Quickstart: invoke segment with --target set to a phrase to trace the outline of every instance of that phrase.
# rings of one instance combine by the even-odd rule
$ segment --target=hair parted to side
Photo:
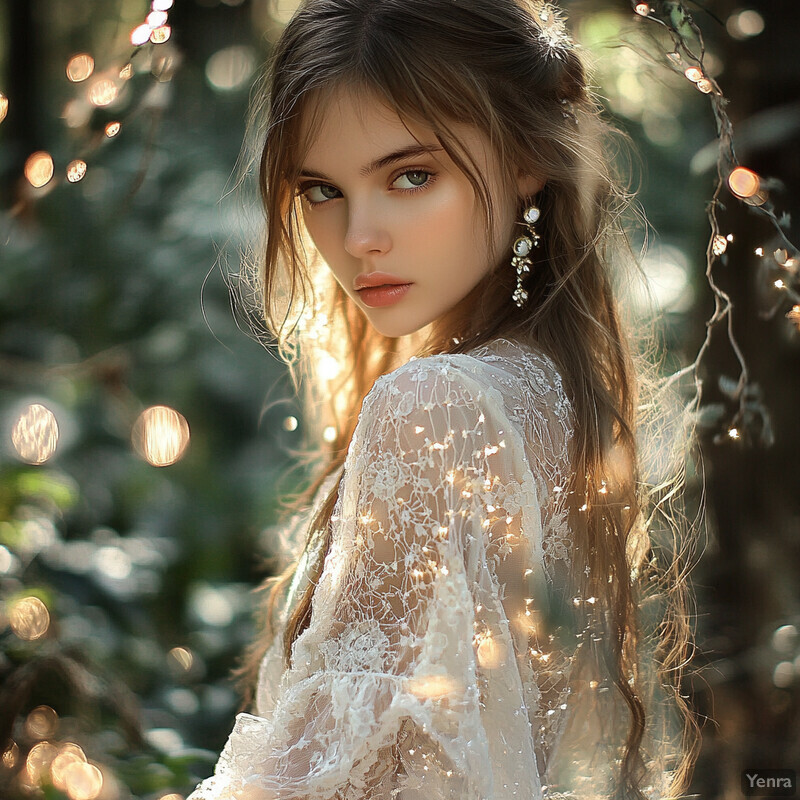
[[[533,0],[304,0],[276,43],[254,101],[252,125],[260,138],[259,184],[266,217],[265,239],[257,277],[265,321],[309,407],[308,446],[319,445],[324,427],[336,431],[318,455],[319,476],[292,508],[302,508],[342,466],[362,401],[377,377],[414,355],[463,352],[501,336],[529,341],[557,363],[573,407],[575,427],[571,520],[574,537],[572,592],[579,598],[596,598],[575,608],[577,630],[586,632],[574,670],[574,695],[585,698],[596,725],[615,725],[610,709],[622,708],[614,797],[641,798],[654,763],[672,772],[671,798],[685,792],[697,750],[697,725],[679,691],[690,648],[689,591],[680,536],[660,552],[644,519],[653,519],[653,501],[640,476],[637,434],[640,380],[612,287],[614,264],[631,258],[622,222],[630,200],[611,166],[615,131],[603,120],[598,103],[588,90],[584,66],[555,8]],[[542,238],[535,266],[524,281],[529,300],[519,309],[511,300],[516,278],[508,252],[493,254],[491,270],[459,307],[422,335],[396,339],[380,335],[347,296],[317,254],[303,226],[296,181],[331,89],[346,87],[369,103],[379,99],[403,118],[428,127],[470,181],[483,208],[487,236],[492,243],[494,216],[488,184],[453,131],[453,123],[468,123],[482,131],[496,150],[505,185],[514,187],[518,169],[547,181],[535,200],[542,212],[537,228]],[[291,645],[309,621],[314,587],[330,542],[330,527],[340,476],[309,526],[308,540],[322,541],[308,588],[298,599],[284,631],[285,658],[291,662]],[[274,615],[297,564],[264,584],[263,635],[254,645],[241,672],[251,690],[260,660],[274,635]],[[673,754],[666,753],[667,732],[654,730],[667,705],[675,711],[681,740]],[[321,377],[325,357],[343,365],[336,378]],[[660,610],[646,625],[640,608]],[[301,141],[301,121],[310,122],[307,141]],[[611,691],[592,691],[605,680]],[[530,198],[517,198],[520,212]]]

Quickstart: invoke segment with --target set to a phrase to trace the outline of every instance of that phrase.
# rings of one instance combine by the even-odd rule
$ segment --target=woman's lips
[[[359,296],[366,305],[372,307],[380,307],[392,305],[402,299],[408,291],[412,285],[410,282],[406,284],[393,284],[374,287],[369,287],[358,290]]]

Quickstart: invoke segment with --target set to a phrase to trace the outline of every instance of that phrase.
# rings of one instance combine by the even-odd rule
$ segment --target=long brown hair
[[[532,342],[557,363],[573,407],[575,427],[571,518],[574,540],[572,583],[588,626],[591,655],[574,675],[586,687],[608,677],[628,714],[615,796],[643,798],[648,704],[654,695],[647,687],[641,655],[649,641],[662,687],[671,687],[671,701],[682,716],[684,742],[676,762],[671,796],[685,791],[696,748],[696,725],[679,692],[690,641],[687,582],[679,547],[665,549],[659,564],[645,520],[651,500],[640,476],[636,425],[640,382],[615,299],[614,270],[619,256],[629,252],[621,220],[630,200],[612,168],[613,133],[588,88],[583,62],[552,6],[528,0],[304,0],[281,34],[257,92],[252,119],[261,134],[259,184],[266,217],[265,239],[257,277],[264,318],[309,408],[308,442],[321,442],[318,476],[292,509],[303,507],[342,466],[362,401],[377,377],[414,355],[463,352],[500,336]],[[492,242],[494,218],[489,187],[453,131],[453,123],[469,123],[485,133],[497,153],[506,186],[512,187],[518,170],[547,178],[535,201],[543,213],[538,228],[543,240],[534,269],[526,279],[527,303],[520,309],[510,300],[516,277],[507,254],[496,254],[491,271],[459,307],[425,332],[398,340],[378,334],[335,281],[304,230],[296,189],[297,178],[329,91],[344,86],[384,102],[401,117],[427,126],[471,183],[485,213],[486,234]],[[308,537],[321,533],[323,545],[306,589],[296,600],[282,634],[287,665],[291,663],[291,644],[309,622],[313,593],[330,541],[330,522],[339,488],[339,477],[309,524]],[[265,583],[264,633],[251,649],[242,672],[250,688],[263,652],[276,634],[275,610],[297,565],[292,563],[283,574]],[[640,611],[647,597],[660,599],[658,620],[644,631]],[[310,121],[308,138],[300,139],[301,121]],[[338,375],[324,366],[338,364]]]

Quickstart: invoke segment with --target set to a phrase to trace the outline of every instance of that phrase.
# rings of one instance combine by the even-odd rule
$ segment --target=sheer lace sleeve
[[[344,466],[344,477],[332,521],[332,541],[313,600],[310,624],[294,643],[292,666],[284,671],[270,708],[260,716],[240,713],[213,776],[202,783],[188,800],[285,800],[341,798],[532,799],[542,797],[531,724],[540,697],[535,688],[522,683],[520,661],[532,669],[525,615],[545,597],[539,485],[529,470],[520,437],[493,392],[455,361],[438,356],[413,361],[379,379],[366,397]],[[500,562],[514,567],[514,591],[508,594],[496,568]]]

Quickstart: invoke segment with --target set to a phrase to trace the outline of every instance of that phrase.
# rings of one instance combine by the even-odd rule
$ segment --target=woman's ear
[[[517,185],[519,196],[525,198],[531,197],[537,194],[544,187],[546,180],[540,177],[524,173],[521,168],[518,173]]]

